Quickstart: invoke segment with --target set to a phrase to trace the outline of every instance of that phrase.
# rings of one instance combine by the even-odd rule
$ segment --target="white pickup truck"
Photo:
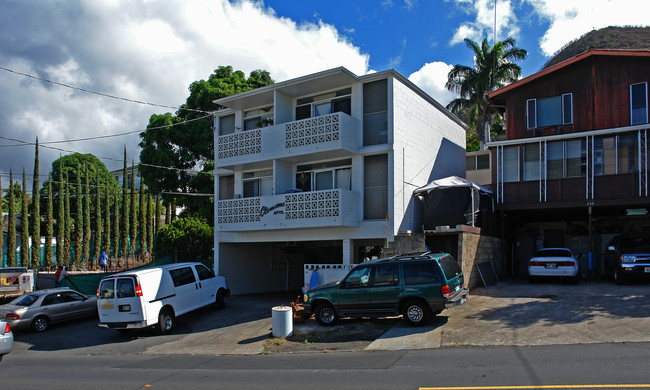
[[[34,270],[23,267],[0,267],[0,299],[5,299],[19,296],[27,292],[31,292],[35,290],[35,275]]]

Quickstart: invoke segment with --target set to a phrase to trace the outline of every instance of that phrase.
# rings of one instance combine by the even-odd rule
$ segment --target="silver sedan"
[[[77,318],[97,315],[96,297],[89,297],[67,288],[56,288],[52,289],[40,290],[25,294],[4,305],[0,306],[0,320],[7,321],[13,330],[30,328],[36,332],[46,331],[50,324]]]
[[[8,323],[0,319],[0,362],[4,355],[9,353],[13,346],[13,334],[10,327]]]

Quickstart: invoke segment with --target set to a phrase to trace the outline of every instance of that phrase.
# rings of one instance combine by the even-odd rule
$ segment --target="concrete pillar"
[[[215,238],[214,243],[213,256],[214,256],[213,260],[214,264],[214,271],[215,275],[219,275],[219,269],[220,263],[219,258],[220,258],[219,254],[220,244],[220,232],[215,232],[214,235]]]
[[[351,264],[353,263],[354,255],[354,248],[353,241],[350,239],[343,239],[342,245],[343,255],[343,259],[342,263],[345,264]]]

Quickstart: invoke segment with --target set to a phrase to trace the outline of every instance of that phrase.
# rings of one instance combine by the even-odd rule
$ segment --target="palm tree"
[[[455,114],[464,113],[468,122],[468,132],[474,132],[482,143],[484,139],[484,133],[483,129],[486,123],[490,123],[492,114],[497,112],[488,102],[486,94],[518,80],[521,74],[521,67],[513,62],[527,58],[527,50],[516,47],[516,42],[513,38],[510,37],[491,46],[487,43],[487,38],[483,39],[480,45],[468,38],[465,39],[466,45],[474,51],[474,68],[463,65],[455,65],[448,75],[448,80],[445,87],[449,90],[457,93],[460,97],[451,101],[446,107]]]

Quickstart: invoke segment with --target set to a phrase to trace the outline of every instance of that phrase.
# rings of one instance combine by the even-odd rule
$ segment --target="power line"
[[[93,94],[114,99],[145,105],[166,108],[196,112],[205,113],[209,113],[208,111],[172,106],[146,102],[138,100],[120,97],[100,92],[89,90],[82,88],[55,81],[20,72],[0,66],[0,70],[3,70],[8,72],[26,77],[56,85],[86,93]]]

